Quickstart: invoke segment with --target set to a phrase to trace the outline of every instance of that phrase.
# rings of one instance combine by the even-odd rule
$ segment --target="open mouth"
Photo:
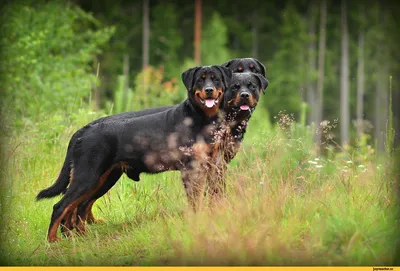
[[[250,105],[246,103],[242,103],[240,104],[236,104],[235,106],[236,110],[240,111],[241,112],[249,111],[249,112],[253,111],[256,105]]]
[[[218,105],[220,96],[221,96],[221,92],[217,97],[217,98],[213,99],[215,98],[209,98],[203,99],[198,95],[200,101],[205,107],[210,108],[215,107],[213,106]]]
[[[245,111],[250,110],[250,106],[245,104],[243,104],[240,106],[240,110]]]

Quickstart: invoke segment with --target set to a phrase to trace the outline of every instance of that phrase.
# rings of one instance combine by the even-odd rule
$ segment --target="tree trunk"
[[[341,7],[341,77],[340,100],[340,122],[341,140],[342,146],[349,145],[349,117],[350,119],[349,110],[349,55],[348,37],[347,14],[347,9],[346,0],[342,0]]]
[[[320,20],[319,41],[318,64],[318,74],[316,98],[316,113],[315,117],[316,125],[319,126],[322,121],[323,117],[323,96],[324,74],[325,57],[326,41],[326,27],[327,7],[326,0],[322,0],[320,7]],[[316,134],[316,141],[318,145],[321,143],[322,132],[320,130]]]
[[[258,58],[258,25],[259,21],[257,20],[258,14],[257,16],[257,12],[256,8],[253,12],[252,21],[252,57],[257,58]]]
[[[360,137],[364,131],[363,130],[363,103],[364,95],[364,29],[360,29],[358,40],[358,50],[357,73],[357,115],[356,124],[358,136]],[[363,11],[361,11],[362,13],[362,19],[364,16]]]
[[[149,63],[149,34],[150,30],[149,21],[149,0],[143,0],[143,59],[142,68],[144,69],[148,67]]]
[[[315,13],[316,5],[315,1],[312,1],[309,6],[308,16],[309,20],[309,33],[310,41],[308,47],[308,66],[309,70],[308,74],[307,95],[307,102],[310,109],[308,115],[308,124],[315,123],[316,119],[316,92],[314,74],[317,68],[316,61],[316,30]]]
[[[375,100],[375,126],[374,124],[375,131],[376,147],[378,151],[383,151],[384,148],[383,143],[383,131],[382,114],[382,101],[381,103],[383,90],[382,83],[382,68],[380,64],[377,73],[376,87]]]
[[[196,65],[200,65],[201,61],[201,53],[200,55],[201,49],[201,27],[202,21],[201,0],[195,0],[195,35],[194,46],[195,50],[194,54],[194,58]]]
[[[388,58],[386,54],[383,62],[382,79],[382,89],[381,110],[381,115],[382,131],[381,133],[382,137],[380,145],[380,149],[381,151],[385,151],[386,145],[388,142],[386,142],[386,137],[388,132],[389,108],[389,75]]]
[[[128,106],[127,106],[130,101],[127,101],[128,92],[129,84],[129,56],[128,54],[124,54],[123,65],[124,84],[123,97],[123,110],[127,110]]]
[[[382,152],[385,151],[385,143],[387,130],[387,126],[389,113],[388,106],[389,108],[389,67],[389,59],[390,59],[388,46],[385,42],[384,37],[379,41],[377,51],[376,60],[378,64],[377,75],[375,105],[375,136],[377,143],[376,147],[378,152]],[[383,29],[388,25],[387,10],[384,8],[378,10],[378,21]]]
[[[377,75],[376,87],[375,106],[375,137],[377,145],[376,146],[378,152],[383,152],[385,149],[385,143],[386,127],[388,119],[388,108],[389,104],[388,89],[388,64],[384,63],[379,65]],[[383,55],[378,53],[379,57],[380,63],[383,63]]]

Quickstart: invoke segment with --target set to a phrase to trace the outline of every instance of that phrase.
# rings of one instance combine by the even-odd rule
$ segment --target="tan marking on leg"
[[[80,197],[67,206],[62,213],[54,222],[48,233],[48,240],[49,242],[53,242],[61,240],[61,239],[57,237],[57,230],[62,220],[67,213],[73,209],[74,209],[83,201],[91,197],[104,183],[110,173],[118,164],[116,164],[108,169],[100,178],[99,182],[96,185],[96,186],[85,193]]]
[[[71,168],[69,178],[69,184],[71,185],[73,181],[74,171],[74,169],[72,165]]]

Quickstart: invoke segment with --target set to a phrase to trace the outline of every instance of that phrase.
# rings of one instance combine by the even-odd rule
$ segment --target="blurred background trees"
[[[243,2],[195,0],[191,1],[119,0],[110,1],[100,0],[40,1],[14,1],[2,9],[1,69],[2,79],[2,114],[8,116],[11,123],[18,125],[25,120],[38,121],[45,115],[58,113],[68,116],[84,103],[90,103],[94,109],[113,113],[175,103],[183,100],[187,93],[181,82],[180,73],[196,64],[195,47],[199,49],[197,62],[202,65],[219,64],[236,57],[256,57],[266,65],[270,85],[260,104],[260,110],[265,120],[273,122],[280,111],[292,112],[298,121],[303,114],[307,116],[307,124],[319,124],[325,120],[341,123],[335,131],[336,142],[353,144],[362,136],[369,136],[368,140],[383,151],[389,104],[389,75],[393,76],[393,103],[400,100],[399,31],[399,5],[383,1],[333,1],[329,0],[291,1],[255,1]],[[394,118],[399,120],[398,107],[394,106]],[[196,24],[196,5],[201,15]],[[195,40],[195,25],[199,34]]]

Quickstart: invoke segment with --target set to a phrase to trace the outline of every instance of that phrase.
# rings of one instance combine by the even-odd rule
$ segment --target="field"
[[[394,192],[394,177],[391,173],[390,160],[386,157],[378,157],[370,146],[365,143],[344,153],[328,149],[323,156],[317,156],[313,145],[311,128],[284,116],[277,120],[278,125],[268,125],[264,117],[265,112],[260,109],[251,120],[242,149],[233,162],[229,165],[227,198],[213,209],[205,208],[195,214],[188,208],[179,172],[145,176],[137,184],[124,176],[110,192],[94,205],[94,216],[103,218],[105,223],[90,226],[87,235],[64,238],[61,242],[49,244],[45,239],[53,205],[58,201],[59,197],[37,202],[34,197],[42,189],[53,183],[59,172],[70,136],[80,127],[101,115],[84,108],[67,118],[53,114],[39,123],[25,122],[22,132],[8,131],[2,136],[3,158],[1,164],[1,233],[0,263],[8,265],[391,265],[395,258],[395,246],[398,241],[396,229],[396,200]]]

